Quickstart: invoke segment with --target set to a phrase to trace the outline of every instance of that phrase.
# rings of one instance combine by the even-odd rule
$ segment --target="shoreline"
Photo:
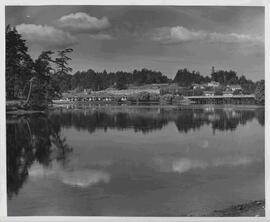
[[[73,106],[79,108],[132,108],[162,108],[169,109],[171,108],[176,109],[174,108],[183,109],[188,109],[193,108],[191,109],[212,108],[222,109],[227,108],[231,108],[239,110],[244,109],[252,109],[265,108],[265,106],[261,105],[246,105],[224,104],[221,105],[217,104],[202,104],[180,105],[168,105],[154,104],[156,105],[150,104],[145,104],[145,103],[140,105],[120,104],[117,105],[113,104],[94,104],[88,103],[90,104],[81,103],[83,104],[52,104],[52,106],[47,108],[46,110],[22,110],[24,109],[12,110],[6,111],[6,115],[16,115],[20,116],[23,115],[40,114],[44,114],[48,111],[57,109],[62,108],[67,108],[67,106]]]
[[[211,213],[207,215],[203,215],[203,216],[216,217],[265,217],[265,200],[255,200],[257,201],[252,201],[241,204],[235,205],[233,205],[227,208],[220,210],[215,210]]]
[[[248,105],[238,104],[239,105],[233,104],[190,104],[184,105],[160,104],[154,104],[148,103],[150,104],[145,103],[137,104],[131,105],[133,104],[101,104],[83,103],[75,104],[71,103],[68,103],[64,104],[53,104],[51,108],[58,108],[70,106],[79,107],[134,107],[138,108],[143,107],[164,108],[186,108],[184,107],[191,108],[202,108],[206,107],[225,108],[248,108],[252,109],[259,108],[265,108],[265,106],[263,105],[254,105],[246,104]]]
[[[25,115],[38,114],[45,114],[46,112],[47,111],[32,110],[15,110],[13,111],[6,111],[6,115],[12,115],[21,116]]]

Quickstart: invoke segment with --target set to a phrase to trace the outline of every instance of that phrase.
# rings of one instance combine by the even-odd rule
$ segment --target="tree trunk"
[[[23,106],[27,105],[30,99],[32,88],[32,84],[34,80],[34,77],[33,77],[29,80],[30,84],[27,98]]]

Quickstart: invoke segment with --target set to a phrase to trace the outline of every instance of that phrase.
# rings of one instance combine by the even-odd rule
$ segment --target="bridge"
[[[188,96],[184,97],[196,103],[197,104],[205,104],[209,103],[218,104],[241,104],[254,104],[255,102],[255,95],[253,94],[249,94],[251,95],[212,95],[204,96],[206,95],[200,96]]]

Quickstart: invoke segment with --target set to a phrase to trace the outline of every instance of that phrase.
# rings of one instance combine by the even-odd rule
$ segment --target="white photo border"
[[[269,152],[270,120],[269,114],[270,106],[270,102],[269,98],[270,94],[270,83],[269,66],[270,56],[269,52],[270,44],[270,36],[269,32],[270,26],[270,13],[269,8],[270,4],[270,0],[127,0],[60,0],[2,0],[0,3],[0,26],[1,30],[0,37],[1,56],[0,65],[1,70],[0,81],[0,154],[0,221],[40,221],[44,222],[51,221],[120,221],[150,221],[148,222],[157,221],[231,221],[270,221],[270,210],[269,199],[270,179],[269,174],[270,170],[270,150]],[[51,216],[47,217],[7,217],[7,199],[6,176],[6,125],[5,90],[5,6],[16,6],[22,6],[26,5],[30,6],[55,5],[133,5],[139,5],[190,6],[261,6],[265,7],[265,82],[266,86],[265,93],[265,199],[266,203],[265,208],[265,217],[192,217],[106,217],[102,216],[98,217],[75,217],[59,216],[55,217]]]

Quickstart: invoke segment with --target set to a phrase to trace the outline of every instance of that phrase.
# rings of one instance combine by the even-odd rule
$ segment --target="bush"
[[[194,92],[194,96],[199,96],[203,95],[203,90],[199,89],[195,89]]]
[[[172,103],[173,95],[169,94],[164,94],[166,95],[162,95],[160,98],[160,102],[163,104],[171,104]]]
[[[214,95],[223,95],[223,91],[219,89],[216,89],[214,93]]]
[[[141,101],[145,102],[149,101],[150,97],[150,93],[146,92],[142,92],[138,94],[138,100]]]
[[[242,91],[240,90],[235,90],[233,93],[233,95],[238,95],[242,94]]]
[[[264,104],[265,102],[265,83],[263,79],[262,81],[258,82],[255,90],[255,99],[258,104]]]
[[[149,98],[150,101],[159,101],[160,97],[159,94],[154,93],[150,93]]]

